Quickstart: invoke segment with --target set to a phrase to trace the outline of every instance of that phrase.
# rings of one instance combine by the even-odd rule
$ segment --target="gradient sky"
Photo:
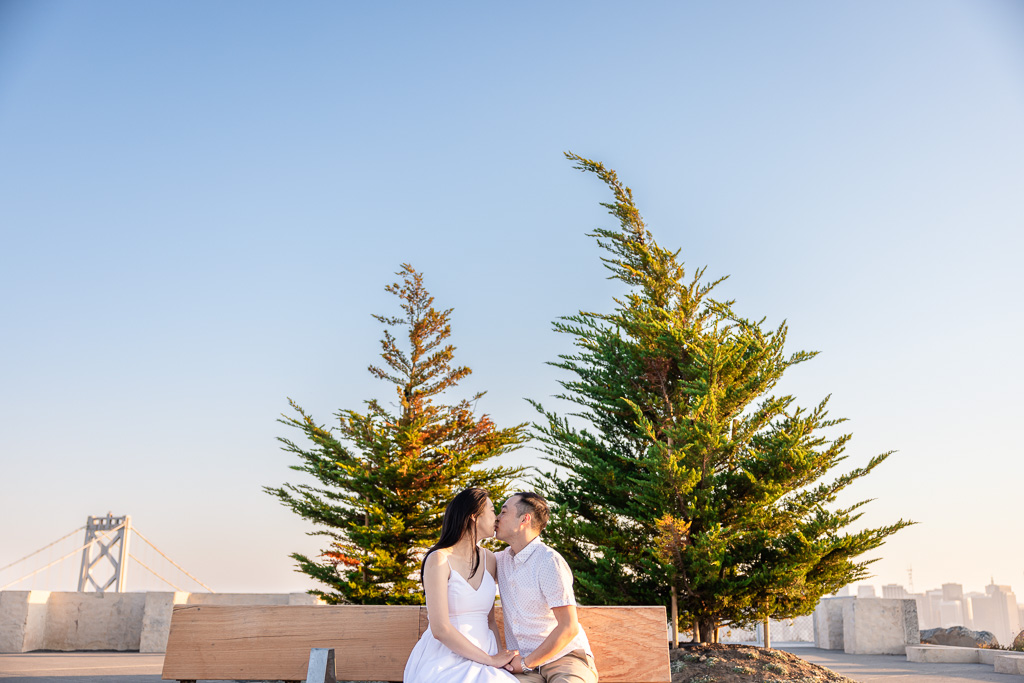
[[[862,522],[918,521],[882,548],[872,583],[906,583],[911,564],[917,591],[955,580],[976,591],[993,578],[1024,596],[1024,546],[1019,542],[1024,468],[1019,438],[1024,362],[1020,353],[1024,192],[1024,9],[1013,1],[644,3],[468,3],[36,2],[0,1],[0,504],[0,567],[81,525],[89,514],[126,514],[161,549],[218,591],[298,591],[311,587],[286,555],[319,548],[308,527],[260,489],[298,479],[275,437],[292,436],[276,419],[292,397],[321,420],[392,391],[365,371],[377,358],[380,326],[370,315],[396,310],[384,288],[404,261],[422,270],[439,307],[452,307],[457,359],[475,371],[452,400],[488,390],[478,407],[504,426],[534,419],[525,397],[551,404],[560,375],[545,364],[570,345],[550,330],[553,318],[580,310],[607,310],[622,288],[607,280],[589,230],[613,224],[598,203],[608,196],[596,178],[575,172],[561,156],[566,149],[606,162],[630,185],[656,239],[711,275],[731,275],[720,291],[746,316],[790,324],[790,348],[821,350],[820,357],[793,370],[782,386],[807,406],[832,393],[832,415],[850,417],[849,468],[882,451],[899,451],[845,499],[874,498]],[[536,451],[523,449],[506,462],[542,465]]]

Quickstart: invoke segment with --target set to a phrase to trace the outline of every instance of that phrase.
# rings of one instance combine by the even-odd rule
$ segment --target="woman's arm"
[[[440,552],[435,551],[428,556],[424,570],[424,587],[427,605],[429,626],[434,637],[453,652],[473,661],[491,666],[502,667],[514,657],[516,653],[500,652],[493,656],[488,654],[471,642],[451,624],[448,614],[448,595],[447,584],[451,569]]]

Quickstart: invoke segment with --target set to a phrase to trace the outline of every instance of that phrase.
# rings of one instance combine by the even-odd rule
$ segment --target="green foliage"
[[[489,459],[512,450],[526,439],[525,424],[499,430],[487,415],[475,416],[473,406],[483,393],[451,405],[436,402],[436,398],[471,373],[470,368],[452,366],[454,347],[443,342],[450,336],[450,310],[437,311],[421,277],[410,265],[403,265],[400,281],[385,288],[400,299],[401,317],[374,316],[386,327],[407,327],[408,345],[403,348],[387,328],[381,342],[385,368],[369,366],[371,374],[394,385],[398,401],[397,412],[374,400],[366,401],[366,411],[340,410],[335,428],[325,428],[290,398],[289,403],[297,415],[285,415],[278,421],[300,431],[308,443],[305,447],[282,437],[283,449],[298,456],[301,463],[290,468],[314,478],[319,484],[288,484],[263,489],[297,514],[322,528],[312,534],[328,536],[333,542],[316,559],[293,553],[299,569],[328,588],[310,591],[330,603],[387,604],[422,604],[418,569],[424,550],[438,540],[444,506],[460,490],[475,485],[489,490],[494,500],[504,499],[511,481],[522,473],[522,468],[481,467]]]
[[[538,485],[555,507],[547,536],[575,570],[580,600],[596,604],[668,604],[672,587],[678,591],[682,622],[696,624],[705,643],[723,621],[745,627],[766,617],[787,618],[811,612],[820,596],[866,576],[867,562],[855,560],[910,522],[850,533],[843,530],[858,519],[861,503],[833,510],[838,492],[882,463],[890,454],[878,455],[865,465],[829,479],[843,456],[850,434],[830,439],[822,434],[843,421],[828,416],[827,398],[811,409],[799,408],[792,396],[772,394],[786,369],[815,357],[811,352],[784,353],[787,325],[771,329],[735,314],[732,301],[715,300],[710,293],[723,279],[707,281],[701,268],[688,278],[678,252],[660,247],[646,228],[628,187],[599,162],[568,154],[580,170],[596,174],[611,189],[615,201],[603,204],[620,222],[617,230],[597,229],[593,235],[606,254],[602,262],[629,290],[608,314],[584,312],[555,321],[555,330],[573,336],[577,351],[552,364],[570,373],[561,396],[582,408],[566,418],[535,404],[545,421],[536,427],[550,462],[569,473],[548,472]]]

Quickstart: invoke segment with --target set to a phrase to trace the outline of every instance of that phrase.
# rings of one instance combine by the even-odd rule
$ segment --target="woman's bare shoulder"
[[[446,549],[440,549],[432,552],[425,558],[424,567],[425,570],[432,570],[443,569],[447,570],[449,568],[448,559],[449,551]]]
[[[496,576],[496,556],[492,551],[486,548],[482,548],[484,555],[485,565],[488,571],[492,576]]]

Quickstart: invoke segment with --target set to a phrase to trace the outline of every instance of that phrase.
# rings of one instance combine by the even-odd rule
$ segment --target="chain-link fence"
[[[792,619],[778,620],[771,620],[769,625],[771,642],[775,643],[790,642],[801,642],[814,643],[814,629],[813,616],[808,615]],[[764,640],[763,625],[759,625],[754,629],[745,629],[726,627],[722,628],[719,633],[719,641],[725,643],[740,643],[763,644]]]

